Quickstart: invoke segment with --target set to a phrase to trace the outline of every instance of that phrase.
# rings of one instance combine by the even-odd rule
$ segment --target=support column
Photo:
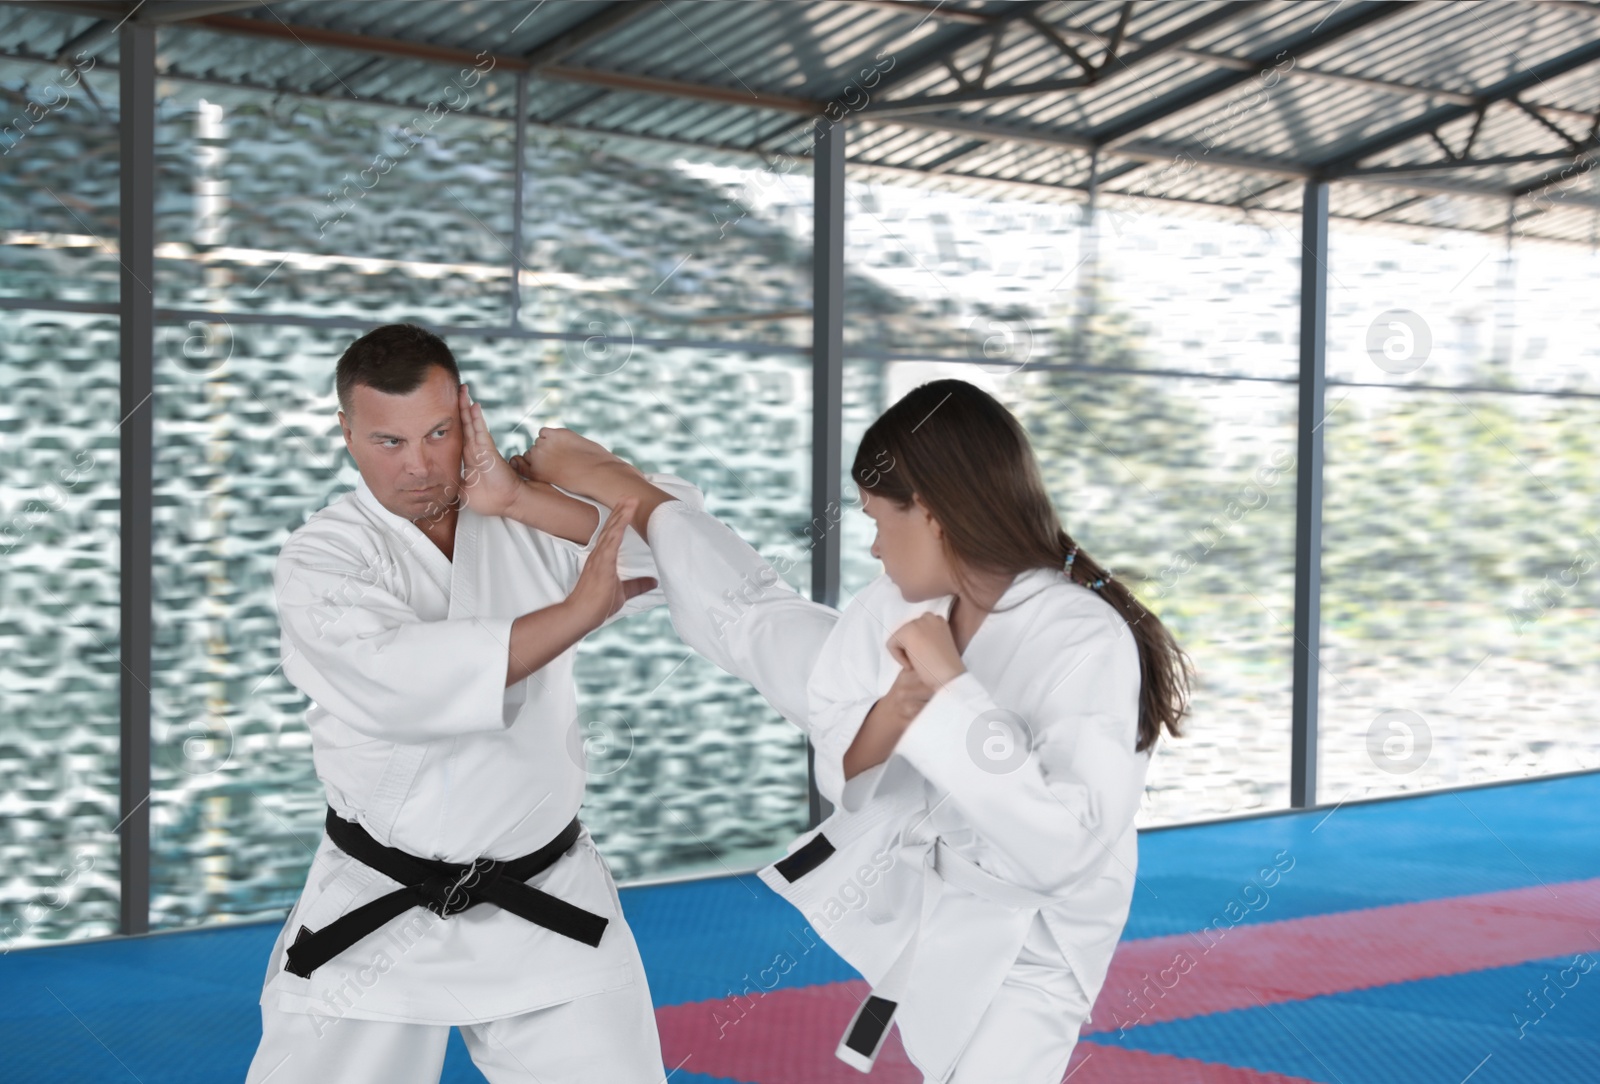
[[[820,117],[816,121],[813,162],[814,170],[812,512],[811,523],[812,599],[829,606],[838,607],[841,575],[841,539],[837,524],[841,516],[844,231],[846,125]],[[809,826],[816,826],[832,812],[831,804],[815,789],[814,751],[807,743]]]
[[[1326,181],[1313,178],[1306,183],[1303,202],[1300,307],[1294,617],[1292,726],[1290,807],[1312,807],[1317,801],[1318,694],[1320,641],[1320,580],[1324,453],[1322,425],[1325,416],[1327,276],[1329,187]]]
[[[522,268],[525,164],[529,85],[529,74],[524,71],[516,76],[515,99],[514,154],[512,220],[509,248],[511,256],[511,278],[509,300],[509,324],[512,329],[519,327],[521,302],[520,273]]]
[[[120,167],[119,246],[122,271],[119,294],[121,423],[120,428],[120,813],[120,933],[141,934],[149,930],[150,858],[152,576],[154,283],[155,75],[155,26],[129,20],[119,30],[120,104]]]
[[[1081,365],[1090,363],[1089,337],[1096,304],[1099,272],[1099,241],[1097,207],[1099,175],[1101,155],[1099,147],[1091,149],[1082,227],[1082,256],[1080,268],[1072,361]]]

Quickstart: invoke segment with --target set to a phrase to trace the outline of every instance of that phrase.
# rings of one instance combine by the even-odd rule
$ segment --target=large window
[[[120,403],[117,236],[118,162],[116,76],[69,57],[58,63],[0,61],[0,344],[0,659],[0,867],[0,948],[116,932],[119,902],[119,591]]]
[[[846,468],[867,423],[905,391],[932,378],[955,377],[985,386],[1026,426],[1063,525],[1096,558],[1119,574],[1169,627],[1198,669],[1187,738],[1158,745],[1139,824],[1157,824],[1287,806],[1292,634],[1295,386],[1295,238],[1257,225],[1173,218],[1134,204],[1102,211],[1092,236],[1080,226],[1082,208],[1025,200],[998,190],[979,199],[909,188],[867,178],[847,189],[849,297],[868,296],[876,307],[860,312],[847,305]],[[844,582],[854,592],[882,570],[870,557],[871,525],[845,479]],[[1213,311],[1227,313],[1221,326],[1202,322]]]
[[[0,298],[45,300],[72,305],[116,305],[120,271],[117,259],[119,178],[117,74],[90,58],[68,57],[53,63],[0,58],[0,260]]]
[[[452,110],[438,113],[160,80],[158,87],[157,304],[172,308],[352,319],[366,325],[410,318],[448,326],[504,326],[510,319],[511,252],[509,243],[514,184],[513,125]],[[463,107],[507,98],[510,83],[503,74],[475,84]],[[441,69],[416,64],[417,74],[437,74]]]
[[[1329,801],[1422,788],[1600,767],[1600,711],[1595,702],[1597,571],[1600,567],[1600,383],[1597,379],[1600,263],[1591,249],[1461,232],[1401,233],[1334,223],[1329,267],[1329,374],[1320,709],[1321,800]]]
[[[15,945],[116,932],[119,894],[119,688],[119,442],[118,324],[115,317],[11,309],[0,323],[0,583],[0,842],[0,860],[7,874],[0,886],[0,953]]]

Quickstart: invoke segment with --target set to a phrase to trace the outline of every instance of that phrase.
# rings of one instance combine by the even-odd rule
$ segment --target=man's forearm
[[[506,685],[512,685],[547,665],[593,630],[586,620],[571,605],[563,601],[523,615],[515,619],[511,627]]]
[[[547,483],[524,480],[516,501],[505,511],[505,517],[546,533],[563,538],[580,546],[586,546],[593,537],[600,520],[599,512],[590,504],[564,493]]]

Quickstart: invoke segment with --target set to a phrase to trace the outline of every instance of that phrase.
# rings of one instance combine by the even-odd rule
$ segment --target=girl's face
[[[915,495],[910,505],[902,509],[889,500],[873,496],[858,486],[863,510],[876,524],[876,535],[871,547],[871,554],[883,563],[885,572],[897,586],[906,600],[916,602],[955,593],[954,578],[941,544],[942,529],[924,504]]]

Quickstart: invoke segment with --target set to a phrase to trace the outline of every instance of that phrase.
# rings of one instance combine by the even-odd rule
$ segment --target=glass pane
[[[1469,231],[1406,231],[1359,227],[1335,221],[1330,226],[1328,369],[1330,379],[1387,385],[1470,385],[1528,390],[1600,392],[1600,289],[1600,255],[1593,247],[1518,239],[1509,247],[1504,237]]]
[[[1594,637],[1584,624],[1595,594],[1588,568],[1596,545],[1594,441],[1600,258],[1588,247],[1467,232],[1364,228],[1336,223],[1331,231],[1329,369],[1338,380],[1364,384],[1473,386],[1553,393],[1528,395],[1330,386],[1324,558],[1321,798],[1327,800],[1575,769],[1600,764],[1587,684],[1575,678],[1591,660]]]
[[[1122,200],[1097,212],[1091,231],[1082,227],[1082,205],[1028,200],[1001,188],[979,196],[879,182],[869,170],[852,170],[846,187],[847,348],[856,353],[964,358],[1021,364],[1064,363],[1292,379],[1297,371],[1293,334],[1297,325],[1298,237],[1269,222],[1264,226],[1159,213],[1154,203]]]
[[[307,699],[283,678],[271,571],[290,530],[334,496],[353,487],[358,474],[339,437],[333,388],[334,364],[355,333],[293,326],[230,324],[220,319],[209,325],[162,325],[157,328],[155,466],[151,924],[159,928],[245,918],[281,917],[297,898],[321,831],[326,802],[312,766],[310,738],[303,723]]]
[[[749,687],[682,645],[663,606],[601,630],[581,644],[578,659],[579,703],[592,751],[584,817],[619,879],[748,869],[779,857],[807,822],[806,762],[804,738]],[[606,444],[644,469],[674,473],[703,489],[708,509],[765,556],[797,591],[810,595],[810,363],[803,355],[751,355],[731,350],[637,348],[613,355],[603,364],[585,359],[586,371],[571,363],[582,344],[547,344],[539,392],[551,395],[528,424],[530,434],[545,424],[569,426]]]
[[[447,326],[504,325],[509,318],[514,140],[511,124],[450,110],[406,110],[161,79],[158,84],[157,303],[171,308],[356,318],[369,323],[406,319]],[[511,77],[496,71],[475,84],[469,97],[451,96],[464,105],[511,93]],[[438,75],[442,92],[460,73],[422,65]]]
[[[0,89],[6,101],[7,119],[0,121],[0,289],[0,296],[85,303],[115,303],[119,289],[118,239],[119,157],[117,73],[89,56],[78,61],[71,57],[59,64],[0,58]]]
[[[0,951],[24,945],[114,933],[118,925],[120,788],[119,784],[120,612],[119,332],[116,318],[13,310],[0,323],[0,433],[0,657],[0,791],[7,805],[0,821]]]
[[[1078,262],[1082,256],[1081,209],[1075,204],[1024,200],[998,189],[982,197],[880,182],[868,171],[847,168],[845,252],[846,274],[845,339],[847,349],[993,358],[996,350],[1032,349],[1034,357],[1056,356],[1060,323],[1072,314]]]
[[[843,411],[841,469],[841,507],[838,520],[841,537],[841,577],[840,608],[847,606],[851,598],[883,572],[882,566],[870,551],[875,534],[874,522],[862,509],[860,491],[852,471],[853,462],[865,431],[906,389],[933,377],[922,375],[936,368],[929,365],[862,361],[846,357],[843,375]],[[918,374],[908,379],[905,373]],[[897,390],[891,395],[891,384]]]
[[[1600,767],[1600,714],[1592,681],[1597,662],[1595,561],[1600,558],[1600,483],[1593,468],[1600,456],[1600,405],[1593,399],[1336,387],[1337,403],[1328,415],[1324,520],[1322,670],[1320,685],[1320,799],[1328,802],[1407,790]],[[1587,291],[1568,285],[1574,299]]]
[[[524,269],[521,277],[522,323],[529,328],[577,335],[684,341],[737,341],[809,346],[811,331],[811,240],[812,180],[809,162],[778,154],[769,165],[749,156],[715,156],[623,139],[590,137],[577,132],[531,127],[524,185]]]
[[[1287,806],[1292,675],[1295,391],[1292,384],[1002,369],[966,364],[852,362],[848,365],[847,396],[881,395],[875,402],[847,400],[847,416],[872,417],[921,382],[950,377],[979,384],[1013,411],[1027,430],[1064,527],[1100,562],[1118,574],[1171,631],[1196,668],[1185,738],[1158,744],[1138,824],[1148,826]],[[870,519],[853,503],[844,517],[846,598],[882,571],[867,551],[873,536]],[[842,451],[847,469],[859,441],[858,428]]]

